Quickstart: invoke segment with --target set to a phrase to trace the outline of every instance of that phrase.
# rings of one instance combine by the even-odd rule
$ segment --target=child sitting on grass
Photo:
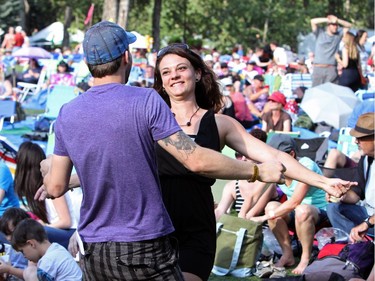
[[[24,280],[28,281],[41,280],[52,280],[56,281],[63,280],[82,280],[82,272],[81,270],[73,258],[65,248],[56,243],[50,243],[43,227],[40,223],[32,219],[25,219],[18,224],[14,230],[12,237],[12,245],[14,249],[21,252],[30,262],[28,267],[24,270],[23,275]]]

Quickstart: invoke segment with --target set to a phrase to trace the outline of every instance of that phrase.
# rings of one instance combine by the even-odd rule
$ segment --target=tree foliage
[[[21,24],[29,33],[35,28],[40,29],[56,21],[65,22],[65,11],[68,6],[72,9],[72,19],[71,28],[86,28],[83,23],[91,3],[95,4],[93,23],[103,19],[119,20],[119,16],[125,14],[129,16],[125,19],[121,19],[129,30],[135,30],[142,34],[156,36],[155,46],[162,47],[171,42],[184,41],[191,45],[198,47],[215,47],[222,51],[229,51],[235,44],[240,43],[247,49],[273,41],[289,45],[293,48],[297,47],[297,38],[299,34],[306,34],[311,31],[310,19],[314,17],[323,17],[330,13],[354,23],[354,28],[374,28],[374,0],[230,0],[128,0],[94,0],[90,1],[54,0],[16,0],[10,1],[0,0],[0,27],[6,30],[9,25],[15,26]],[[29,11],[23,4],[28,5]]]

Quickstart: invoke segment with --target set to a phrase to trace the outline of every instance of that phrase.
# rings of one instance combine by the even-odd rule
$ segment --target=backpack
[[[316,260],[307,267],[303,273],[306,281],[311,281],[315,280],[324,281],[329,281],[333,273],[344,278],[341,280],[348,280],[352,278],[362,278],[366,279],[370,273],[374,264],[374,241],[365,241],[351,244],[331,243],[326,244],[321,250]]]
[[[35,121],[34,126],[34,130],[37,132],[49,132],[50,128],[50,125],[55,121],[46,117],[43,117],[38,120]]]
[[[351,244],[348,244],[340,251],[339,256],[342,260],[346,261],[346,265],[350,264],[357,268],[359,273],[362,277],[366,279],[370,273],[374,265],[374,241],[366,241],[364,242],[359,242]]]

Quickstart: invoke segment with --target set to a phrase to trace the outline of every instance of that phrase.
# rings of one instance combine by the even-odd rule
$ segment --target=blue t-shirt
[[[9,168],[4,162],[0,161],[0,189],[4,190],[5,194],[3,200],[1,201],[0,208],[0,216],[2,216],[6,209],[12,207],[18,207],[20,206],[18,197],[15,193],[14,191],[13,178]]]
[[[310,186],[309,189],[301,203],[302,204],[307,204],[312,205],[320,209],[326,210],[327,202],[325,198],[325,191],[314,186]],[[299,161],[302,165],[316,173],[322,175],[322,173],[319,167],[316,162],[307,157],[302,157]],[[293,180],[290,186],[284,184],[279,186],[282,191],[287,196],[288,200],[291,198],[299,181]]]
[[[37,264],[38,269],[37,272],[38,280],[49,281],[78,281],[82,280],[82,272],[80,268],[77,263],[68,251],[63,247],[57,243],[52,243],[45,253],[40,259]]]
[[[78,230],[84,242],[130,242],[154,239],[169,234],[174,230],[170,219],[162,200],[158,175],[155,148],[156,141],[163,139],[181,130],[167,105],[155,90],[113,83],[93,87],[63,107],[56,122],[56,141],[54,153],[61,156],[69,156],[73,163],[81,182],[83,197]]]

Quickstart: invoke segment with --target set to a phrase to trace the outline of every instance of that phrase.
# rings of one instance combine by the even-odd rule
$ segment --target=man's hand
[[[281,184],[285,183],[285,179],[284,174],[286,170],[286,167],[280,162],[265,162],[267,163],[258,164],[259,171],[258,180],[267,183],[279,183]]]
[[[337,24],[338,22],[338,18],[336,16],[332,15],[328,15],[327,18],[328,24],[331,23]]]
[[[50,169],[52,159],[52,155],[48,155],[48,157],[42,161],[41,160],[40,167],[40,171],[43,177],[45,177],[46,173],[47,175]]]
[[[362,240],[367,232],[368,228],[368,225],[364,222],[360,224],[353,228],[352,229],[350,233],[350,240],[353,242],[362,241]]]
[[[42,200],[49,199],[56,199],[53,196],[49,195],[45,189],[44,185],[42,185],[37,191],[34,197],[35,200],[44,201]]]
[[[327,183],[325,188],[324,189],[328,194],[333,196],[339,198],[343,195],[353,186],[358,185],[358,183],[356,182],[345,181],[337,178],[327,178]]]

